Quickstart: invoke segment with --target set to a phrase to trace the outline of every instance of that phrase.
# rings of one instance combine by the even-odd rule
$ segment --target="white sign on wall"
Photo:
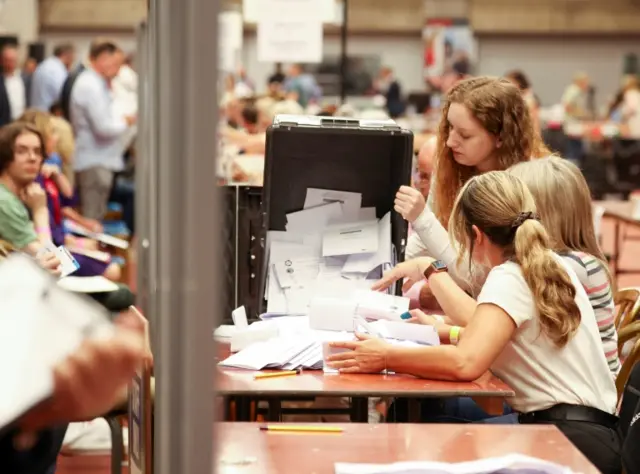
[[[261,62],[318,63],[322,61],[323,33],[323,24],[315,19],[296,20],[279,19],[281,20],[264,20],[259,22],[257,28],[257,59]]]
[[[243,15],[245,23],[259,23],[264,20],[273,19],[315,19],[318,21],[326,23],[334,23],[336,20],[336,0],[243,0]]]
[[[219,12],[219,67],[221,71],[230,72],[235,72],[239,64],[243,40],[243,22],[241,13],[234,11]]]

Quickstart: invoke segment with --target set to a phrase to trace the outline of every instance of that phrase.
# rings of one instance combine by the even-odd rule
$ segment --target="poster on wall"
[[[454,80],[471,74],[477,58],[477,44],[468,21],[463,19],[444,18],[446,19],[428,19],[423,30],[424,52],[424,76],[428,83],[439,89],[447,89],[446,84],[449,80]]]

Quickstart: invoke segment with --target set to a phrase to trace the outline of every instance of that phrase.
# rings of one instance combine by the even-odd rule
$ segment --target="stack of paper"
[[[439,345],[439,339],[433,327],[417,325],[405,322],[394,322],[383,320],[370,323],[360,316],[352,317],[351,326],[347,331],[328,331],[311,329],[309,316],[285,316],[252,323],[247,330],[247,334],[269,333],[278,335],[264,340],[256,340],[220,363],[221,366],[253,370],[272,369],[294,370],[299,369],[321,369],[328,353],[328,342],[355,340],[354,331],[366,333],[383,338],[391,344],[415,347],[422,345]]]
[[[574,474],[570,468],[546,461],[518,454],[511,454],[500,458],[492,458],[460,463],[445,463],[425,461],[405,462],[400,462],[392,464],[370,464],[348,463],[335,463],[335,474],[491,474],[495,473],[506,474]]]
[[[269,231],[267,238],[267,281],[266,296],[268,313],[283,314],[307,314],[312,299],[321,294],[340,298],[351,295],[355,291],[370,288],[373,282],[379,279],[384,271],[395,264],[395,253],[391,240],[391,222],[389,213],[377,221],[375,208],[361,208],[362,195],[358,193],[308,188],[303,210],[287,214],[286,231]]]

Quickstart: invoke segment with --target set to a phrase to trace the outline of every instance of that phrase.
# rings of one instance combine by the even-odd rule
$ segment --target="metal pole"
[[[158,328],[158,346],[156,356],[156,387],[154,460],[155,474],[210,474],[212,470],[213,422],[214,395],[210,389],[214,373],[214,349],[212,330],[222,308],[218,297],[219,283],[222,279],[218,247],[220,240],[219,198],[215,181],[215,166],[217,114],[217,41],[220,0],[153,0],[156,42],[152,45],[154,50],[156,87],[153,93],[156,106],[155,158],[157,165],[157,207],[158,231],[156,244],[158,277],[157,292],[154,296]]]
[[[342,104],[346,103],[347,92],[346,88],[348,64],[348,55],[347,51],[348,37],[348,6],[349,0],[342,0],[343,14],[341,29],[341,52],[340,75],[341,84],[340,85],[340,95]]]

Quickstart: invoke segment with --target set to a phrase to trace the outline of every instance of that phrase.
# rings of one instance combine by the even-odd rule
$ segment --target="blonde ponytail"
[[[577,331],[581,321],[581,313],[575,301],[576,289],[568,274],[549,249],[549,237],[541,223],[536,220],[530,219],[524,221],[516,230],[514,238],[514,254],[516,262],[520,265],[524,278],[533,294],[542,329],[545,334],[560,347],[564,346]]]
[[[576,289],[567,272],[552,251],[550,236],[537,218],[536,207],[532,194],[524,183],[518,177],[503,171],[494,171],[473,177],[466,183],[455,201],[449,225],[450,238],[459,248],[459,260],[473,255],[475,242],[474,225],[495,245],[502,249],[504,260],[513,260],[520,266],[525,280],[533,296],[543,333],[560,347],[565,346],[577,330],[581,322],[581,313],[575,301]]]

